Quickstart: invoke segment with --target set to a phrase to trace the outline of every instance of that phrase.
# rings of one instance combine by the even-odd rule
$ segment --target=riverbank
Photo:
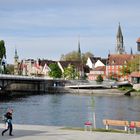
[[[1,99],[6,98],[12,98],[32,95],[47,94],[72,94],[87,95],[104,96],[124,96],[127,91],[120,90],[116,88],[99,88],[89,89],[91,88],[87,89],[73,89],[66,87],[52,87],[54,88],[50,88],[52,89],[48,91],[50,92],[42,92],[44,93],[36,92],[30,92],[32,91],[28,92],[14,91],[13,92],[9,91],[4,92],[0,92],[0,95]],[[136,92],[132,91],[134,92],[130,92],[129,96],[140,96],[140,92]]]
[[[73,89],[67,88],[67,91],[72,94],[77,94],[88,95],[92,95],[90,94],[95,95],[101,96],[106,95],[112,95],[121,96],[125,94],[125,92],[123,91],[117,90],[119,89],[109,88],[111,89],[106,88],[94,89]]]
[[[127,91],[120,90],[116,88],[104,88],[90,89],[74,89],[66,88],[65,91],[66,89],[68,93],[73,94],[88,95],[104,96],[111,96],[109,95],[114,96],[124,96]],[[140,96],[140,92],[131,91],[129,96]]]
[[[103,132],[98,132],[92,131],[94,132],[85,131],[73,130],[61,129],[64,127],[49,126],[31,125],[24,125],[14,124],[14,128],[13,132],[14,136],[10,136],[7,134],[6,134],[3,136],[0,135],[0,139],[5,140],[42,140],[99,140],[103,138],[105,140],[127,140],[129,139],[138,140],[140,139],[140,135],[138,134],[117,133]],[[0,124],[0,130],[1,132],[4,128],[4,125],[2,124]]]

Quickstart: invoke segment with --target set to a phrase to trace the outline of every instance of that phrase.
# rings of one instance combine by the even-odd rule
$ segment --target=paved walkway
[[[63,127],[47,126],[29,125],[15,125],[14,123],[14,130],[13,132],[14,136],[9,136],[8,133],[3,136],[0,135],[0,140],[140,140],[140,134],[131,134],[117,133],[99,132],[92,132],[73,130],[64,130],[60,129]],[[4,125],[2,124],[0,124],[0,130],[1,132],[4,128]]]

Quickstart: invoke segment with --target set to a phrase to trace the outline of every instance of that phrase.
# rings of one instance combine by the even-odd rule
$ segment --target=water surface
[[[86,120],[91,120],[92,122],[93,115],[93,111],[95,112],[96,116],[96,126],[99,128],[104,127],[102,123],[103,118],[104,119],[110,119],[131,120],[135,120],[140,121],[140,97],[136,97],[116,96],[94,96],[94,101],[91,96],[77,95],[66,94],[62,94],[52,95],[49,94],[45,95],[41,95],[31,96],[24,98],[19,98],[15,100],[7,101],[0,102],[0,116],[1,116],[6,112],[7,108],[13,108],[14,110],[13,119],[13,123],[22,124],[26,124],[47,125],[63,126],[78,127],[83,127]]]

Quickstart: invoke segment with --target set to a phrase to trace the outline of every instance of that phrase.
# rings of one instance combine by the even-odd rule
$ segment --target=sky
[[[137,53],[137,47],[136,41],[140,36],[140,7],[139,9],[140,1],[138,0],[0,0],[0,39],[5,41],[7,60],[6,58],[7,63],[14,63],[14,57],[15,49],[17,49],[18,55],[20,60],[25,59],[38,59],[59,60],[62,54],[66,54],[70,52],[78,50],[78,40],[80,41],[81,53],[91,52],[94,56],[107,57],[108,53],[115,53],[116,40],[116,36],[119,24],[120,23],[124,39],[124,44],[126,52],[129,53],[131,48],[133,49],[133,53]]]

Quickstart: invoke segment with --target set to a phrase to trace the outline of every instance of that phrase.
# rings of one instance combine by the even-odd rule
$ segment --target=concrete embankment
[[[49,126],[29,125],[20,125],[14,124],[14,128],[13,132],[14,136],[9,136],[7,132],[4,136],[1,136],[0,134],[0,139],[3,140],[40,140],[102,140],[100,139],[107,140],[140,140],[140,135],[138,134],[134,134],[118,133],[100,132],[94,132],[96,131],[91,132],[87,131],[69,130],[64,129],[66,130],[60,129],[63,127]],[[4,125],[2,124],[0,124],[0,130],[1,132],[4,128]]]
[[[67,88],[67,91],[72,94],[78,94],[91,95],[91,94],[100,96],[107,95],[112,95],[121,96],[125,94],[126,93],[117,89],[111,89],[113,88],[107,89],[107,88],[93,89],[73,89]]]
[[[0,97],[3,98],[7,97],[5,98],[10,97],[19,97],[31,95],[47,94],[56,94],[67,93],[68,91],[63,87],[48,87],[45,91],[41,91],[33,90],[29,89],[31,90],[25,88],[23,89],[15,89],[3,91],[0,91]]]

